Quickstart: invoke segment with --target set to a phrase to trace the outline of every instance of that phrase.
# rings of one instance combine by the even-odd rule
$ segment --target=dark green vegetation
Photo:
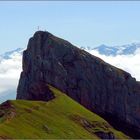
[[[0,137],[1,139],[6,138],[18,138],[22,139],[27,138],[69,138],[84,138],[89,139],[96,138],[128,138],[127,136],[111,127],[106,121],[97,115],[89,111],[79,104],[77,103],[66,95],[54,88],[50,86],[49,85],[50,90],[54,93],[55,97],[55,98],[47,102],[39,101],[28,101],[22,100],[8,101],[0,105]]]

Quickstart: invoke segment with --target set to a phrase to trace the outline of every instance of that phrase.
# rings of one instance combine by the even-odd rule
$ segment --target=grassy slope
[[[34,101],[27,101],[23,100],[9,101],[12,107],[12,109],[5,110],[5,115],[1,117],[0,118],[0,138],[88,138],[86,139],[94,138],[98,138],[95,133],[101,131],[106,133],[107,132],[111,132],[115,133],[116,137],[119,138],[127,138],[125,135],[120,132],[113,129],[107,122],[97,115],[89,111],[77,103],[67,96],[56,89],[52,87],[49,88],[54,92],[56,98],[48,102]],[[9,116],[11,117],[6,117]],[[90,125],[89,127],[87,126]]]

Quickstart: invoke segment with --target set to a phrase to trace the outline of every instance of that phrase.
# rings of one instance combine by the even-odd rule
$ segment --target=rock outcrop
[[[110,115],[122,121],[135,127],[137,132],[140,133],[140,83],[138,82],[128,73],[111,65],[110,65],[99,58],[92,55],[72,45],[72,44],[47,32],[39,31],[34,34],[34,35],[29,41],[27,49],[23,54],[23,70],[20,79],[17,92],[17,99],[38,100],[36,98],[47,101],[48,97],[45,87],[46,84],[50,84],[63,91],[69,96],[90,110],[95,112],[104,116]]]

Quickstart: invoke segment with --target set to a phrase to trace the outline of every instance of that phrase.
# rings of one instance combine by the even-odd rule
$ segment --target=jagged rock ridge
[[[122,70],[110,65],[106,63],[102,60],[72,45],[72,44],[47,32],[39,31],[34,34],[34,35],[29,41],[27,49],[23,54],[23,71],[21,74],[17,92],[17,99],[27,99],[33,100],[35,99],[44,93],[46,94],[48,93],[44,91],[45,87],[41,90],[40,82],[44,85],[48,83],[52,85],[66,93],[72,98],[87,108],[99,114],[104,115],[108,114],[121,120],[135,127],[138,133],[140,132],[140,83],[135,80],[130,74]],[[48,96],[43,96],[42,100],[48,100]]]

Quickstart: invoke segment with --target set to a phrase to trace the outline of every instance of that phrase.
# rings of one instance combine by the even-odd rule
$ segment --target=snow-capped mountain
[[[94,48],[86,47],[80,47],[83,49],[88,50],[86,51],[95,50],[99,52],[99,54],[100,54],[108,56],[112,55],[113,56],[122,55],[126,55],[135,54],[135,53],[139,48],[140,50],[140,43],[133,43],[129,44],[120,46],[110,46],[104,45],[104,44]]]
[[[124,55],[135,54],[136,50],[139,49],[140,49],[140,43],[133,43],[129,44],[120,46],[111,46],[105,45],[103,44],[94,48],[88,46],[86,47],[82,47],[80,48],[88,51],[95,50],[99,52],[99,54],[102,54],[108,56],[112,55],[113,56],[120,55]],[[17,55],[21,55],[21,57],[24,49],[22,48],[18,48],[16,49],[11,51],[5,52],[6,53],[0,55],[0,60],[3,59],[8,60],[6,59],[11,59],[15,56]]]

